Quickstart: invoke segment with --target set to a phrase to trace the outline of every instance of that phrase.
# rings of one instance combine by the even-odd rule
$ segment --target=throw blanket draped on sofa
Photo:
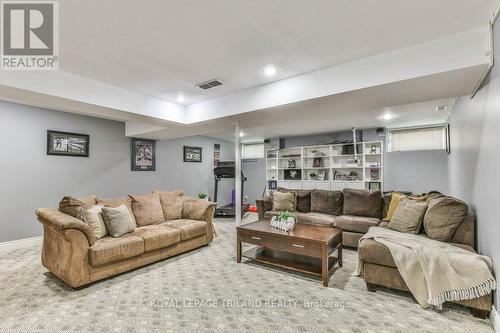
[[[477,298],[488,294],[497,287],[491,272],[492,268],[492,262],[490,258],[460,248],[455,246],[416,235],[407,234],[373,226],[360,240],[361,243],[365,238],[370,238],[387,246],[402,277],[409,289],[422,307],[426,308],[432,306],[441,309],[443,303],[447,301],[457,301]],[[362,275],[363,263],[359,261],[358,275]]]

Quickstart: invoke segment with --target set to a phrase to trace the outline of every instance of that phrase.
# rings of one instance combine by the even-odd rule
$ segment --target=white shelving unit
[[[266,149],[266,181],[269,191],[269,180],[277,180],[277,186],[292,189],[314,189],[341,190],[345,188],[354,188],[363,189],[378,188],[383,191],[383,141],[371,141],[367,142],[358,142],[356,154],[352,153],[346,154],[345,146],[353,146],[353,144],[338,144],[287,148],[283,149]]]

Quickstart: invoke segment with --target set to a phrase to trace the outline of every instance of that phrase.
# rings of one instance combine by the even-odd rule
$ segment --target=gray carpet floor
[[[362,279],[352,275],[356,268],[356,251],[345,250],[344,267],[335,271],[331,278],[329,288],[324,288],[319,278],[291,272],[247,261],[237,265],[235,259],[235,238],[234,219],[219,219],[214,223],[219,236],[209,246],[95,283],[83,289],[73,290],[47,271],[40,263],[40,247],[35,247],[0,253],[0,332],[238,332],[244,331],[261,332],[273,331],[292,332],[493,332],[488,321],[474,318],[467,309],[459,306],[445,306],[442,312],[421,309],[409,294],[385,290],[372,293],[367,291]],[[247,214],[245,222],[255,220],[255,214]]]

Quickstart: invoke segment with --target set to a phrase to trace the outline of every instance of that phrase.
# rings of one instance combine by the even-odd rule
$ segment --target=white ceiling
[[[60,67],[63,71],[174,102],[179,92],[186,97],[186,104],[191,104],[322,68],[409,46],[486,25],[495,9],[498,0],[426,0],[412,1],[390,0],[317,0],[313,1],[295,0],[214,0],[210,1],[188,0],[151,0],[147,1],[127,0],[60,0]],[[226,85],[204,92],[193,85],[214,78],[224,81]],[[278,66],[278,74],[271,80],[262,74],[261,70],[267,63]]]

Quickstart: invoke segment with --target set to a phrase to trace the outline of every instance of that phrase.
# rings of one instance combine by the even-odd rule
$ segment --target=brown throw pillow
[[[152,193],[159,193],[160,200],[165,220],[167,221],[171,220],[180,219],[182,218],[183,205],[183,201],[184,191],[182,190],[178,190],[169,192],[161,191],[155,191]]]
[[[441,196],[430,200],[429,201],[429,205],[424,217],[424,228],[426,233],[429,238],[445,242],[449,242],[452,238],[459,225],[464,221],[468,213],[468,207],[464,202],[451,197]]]
[[[313,189],[311,195],[311,211],[316,212],[328,214],[338,216],[342,215],[343,207],[343,195],[341,191],[334,191]]]
[[[344,198],[343,207],[343,215],[350,215],[372,217],[380,219],[382,218],[383,204],[383,200],[381,192],[378,190],[350,189],[343,189]]]
[[[84,197],[80,198],[76,198],[71,196],[66,196],[60,201],[59,206],[59,210],[64,213],[72,216],[77,218],[77,214],[80,208],[85,208],[83,209],[89,208],[96,204],[96,196],[94,195]]]
[[[296,205],[296,200],[297,200],[295,192],[287,192],[289,193],[274,191],[276,192],[272,192],[273,210],[276,211],[295,211]]]
[[[296,193],[297,199],[296,209],[298,212],[307,213],[311,211],[311,191],[309,190],[295,190],[278,187],[278,191],[281,192],[285,193],[294,192]]]
[[[394,211],[391,219],[388,225],[388,228],[394,230],[405,233],[415,234],[419,233],[424,215],[428,205],[428,203],[414,200],[407,198],[400,199],[397,207]]]
[[[125,205],[129,210],[135,227],[136,226],[137,226],[134,215],[132,209],[132,201],[131,197],[127,196],[123,196],[125,197],[121,197],[113,199],[97,198],[96,201],[97,203],[106,207],[116,208],[122,205]]]
[[[132,200],[132,209],[135,219],[137,226],[140,227],[154,224],[158,224],[165,221],[159,195],[159,193],[152,193],[145,195],[141,196],[133,195],[129,195]]]

